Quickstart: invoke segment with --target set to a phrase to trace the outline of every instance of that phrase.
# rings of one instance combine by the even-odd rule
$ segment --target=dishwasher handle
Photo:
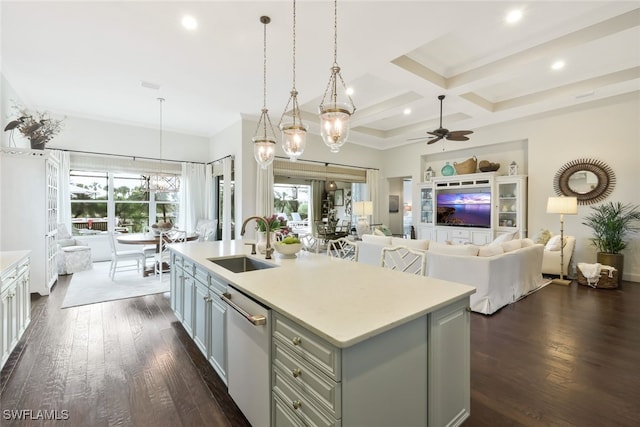
[[[222,294],[221,293],[220,298],[240,314],[247,320],[254,325],[257,326],[266,325],[266,317],[263,315],[252,315],[248,313],[243,309],[234,303],[231,299],[231,294],[226,292]]]

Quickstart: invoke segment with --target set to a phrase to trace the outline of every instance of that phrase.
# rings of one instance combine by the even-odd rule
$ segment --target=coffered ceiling
[[[474,129],[627,94],[640,95],[640,1],[533,1],[520,3],[501,1],[338,1],[338,61],[357,107],[350,142],[384,150],[405,144],[439,127],[439,94],[445,94],[443,126],[452,130]],[[157,97],[165,97],[163,127],[168,130],[210,137],[243,117],[258,118],[262,104],[263,27],[258,18],[266,14],[273,20],[267,27],[267,103],[274,126],[278,123],[292,87],[292,5],[290,1],[167,1],[113,2],[1,1],[1,44],[2,74],[25,104],[60,114],[153,127],[159,124]],[[297,0],[296,86],[303,116],[312,131],[318,132],[316,112],[329,77],[333,58],[333,1]],[[183,14],[190,14],[199,22],[196,31],[186,31],[180,23]],[[521,22],[507,25],[505,15],[514,8],[523,11]],[[564,68],[552,71],[551,64],[563,60]]]

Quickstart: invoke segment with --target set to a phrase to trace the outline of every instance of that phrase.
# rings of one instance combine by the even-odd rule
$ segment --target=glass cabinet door
[[[420,219],[421,223],[426,223],[433,224],[433,189],[430,185],[429,187],[424,187],[420,189]]]
[[[520,227],[519,220],[520,198],[520,190],[518,187],[518,182],[506,182],[502,183],[498,182],[498,195],[499,199],[498,210],[498,228],[514,229],[514,230]]]

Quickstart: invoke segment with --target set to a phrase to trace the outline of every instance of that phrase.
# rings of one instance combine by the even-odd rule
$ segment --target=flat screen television
[[[436,195],[436,225],[443,226],[475,227],[484,228],[491,228],[491,193],[490,189],[478,188],[474,189],[453,189],[439,190]]]

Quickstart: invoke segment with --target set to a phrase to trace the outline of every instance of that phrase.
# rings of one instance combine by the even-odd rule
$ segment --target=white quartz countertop
[[[19,250],[17,251],[4,251],[0,252],[0,272],[4,272],[4,271],[13,267],[19,262],[30,254],[31,251],[27,250]]]
[[[467,285],[405,273],[302,251],[293,259],[283,259],[275,252],[270,260],[266,260],[264,255],[250,255],[250,248],[241,241],[227,242],[192,242],[170,245],[170,249],[191,259],[228,283],[272,309],[304,326],[336,346],[342,348],[348,347],[445,306],[457,300],[467,297],[475,292],[475,288]],[[242,254],[279,265],[275,268],[238,273],[234,273],[209,261],[208,258],[228,257]]]

